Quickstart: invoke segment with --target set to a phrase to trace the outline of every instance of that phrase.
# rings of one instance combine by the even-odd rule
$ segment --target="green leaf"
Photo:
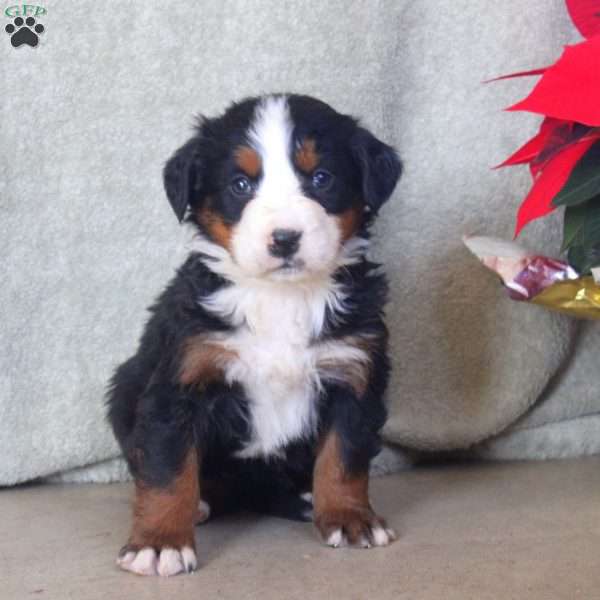
[[[600,248],[598,247],[572,246],[568,252],[568,263],[577,270],[580,275],[589,275],[592,268],[600,266]]]
[[[596,197],[584,204],[587,208],[584,219],[583,232],[583,244],[586,249],[591,249],[595,247],[596,251],[600,250],[600,197]]]
[[[584,156],[579,161],[575,166],[568,179],[565,185],[552,201],[553,206],[557,207],[563,205],[568,206],[572,206],[580,204],[599,194],[600,194],[600,142],[596,142]]]
[[[572,246],[569,250],[567,259],[569,264],[578,271],[579,274],[583,276],[590,274],[592,268],[600,266],[600,250],[598,247],[592,248],[593,247],[587,248],[583,246]]]
[[[580,205],[566,208],[563,238],[563,250],[568,249],[567,259],[570,265],[583,275],[589,274],[591,268],[600,266],[600,196],[597,196]]]
[[[564,252],[573,245],[582,245],[583,241],[582,237],[586,213],[588,209],[588,203],[584,203],[576,206],[567,206],[564,213],[563,238],[561,253]]]
[[[577,245],[579,246],[574,246],[569,249],[567,257],[568,262],[579,274],[584,275],[588,274],[589,267],[586,269],[587,262],[584,247]]]

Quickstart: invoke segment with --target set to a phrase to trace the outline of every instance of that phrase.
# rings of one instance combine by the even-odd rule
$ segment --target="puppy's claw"
[[[196,570],[198,566],[197,557],[195,552],[191,547],[186,546],[182,548],[181,553],[186,572],[190,573]]]

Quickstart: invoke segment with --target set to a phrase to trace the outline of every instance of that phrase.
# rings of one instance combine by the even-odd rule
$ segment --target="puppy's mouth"
[[[303,273],[305,270],[306,265],[304,260],[299,258],[289,258],[284,260],[276,267],[270,270],[270,274],[274,276],[278,279],[292,278]]]
[[[284,260],[278,270],[301,270],[305,268],[305,263],[303,259],[295,258],[297,259],[291,258],[293,259],[288,259]]]

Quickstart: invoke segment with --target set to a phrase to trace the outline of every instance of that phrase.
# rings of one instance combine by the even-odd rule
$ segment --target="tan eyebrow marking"
[[[319,165],[320,157],[316,150],[316,144],[314,139],[310,138],[304,138],[295,154],[295,163],[300,170],[306,173],[310,173]]]
[[[261,158],[256,150],[248,146],[242,146],[237,147],[234,155],[236,163],[240,169],[250,177],[255,178],[259,176],[262,166]]]

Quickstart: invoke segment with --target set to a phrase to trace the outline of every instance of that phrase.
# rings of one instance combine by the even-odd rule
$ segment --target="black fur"
[[[387,332],[382,318],[388,285],[378,266],[365,260],[337,272],[334,276],[347,293],[346,312],[336,314],[329,310],[320,340],[368,332],[378,339],[374,363],[365,393],[359,398],[349,385],[326,383],[319,399],[319,428],[313,439],[297,441],[284,449],[284,456],[261,459],[239,459],[233,455],[249,438],[248,401],[241,386],[213,381],[203,389],[182,387],[177,381],[182,342],[194,334],[228,330],[231,325],[207,312],[197,300],[231,283],[210,271],[210,262],[197,253],[191,254],[150,310],[151,315],[134,356],[118,367],[110,383],[107,415],[134,476],[154,486],[166,486],[174,478],[189,447],[195,444],[201,457],[203,490],[216,513],[240,507],[305,520],[309,506],[297,494],[310,489],[318,437],[333,428],[340,436],[344,461],[349,471],[364,471],[379,450],[379,432],[386,418],[383,396],[388,379]],[[313,99],[303,96],[290,96],[289,105],[298,140],[308,135],[316,138],[324,165],[338,175],[335,189],[322,194],[307,190],[329,213],[340,213],[361,198],[366,209],[360,235],[366,236],[370,220],[393,191],[401,169],[396,153],[348,117]],[[258,99],[249,99],[232,106],[221,118],[201,121],[195,136],[174,154],[164,168],[165,193],[179,221],[183,219],[188,209],[194,222],[194,210],[209,198],[226,222],[237,222],[244,204],[231,202],[228,182],[235,170],[232,160],[232,149],[242,142]]]

